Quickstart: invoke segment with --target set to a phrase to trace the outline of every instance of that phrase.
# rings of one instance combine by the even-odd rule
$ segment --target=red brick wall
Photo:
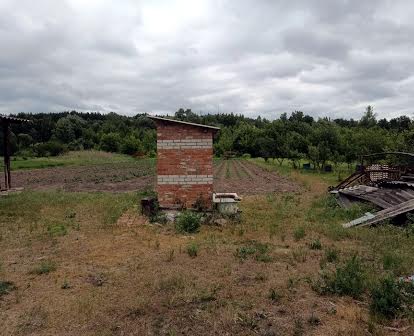
[[[162,208],[193,208],[196,204],[201,202],[206,208],[212,208],[213,178],[213,150],[212,146],[213,134],[214,130],[205,128],[165,121],[157,121],[157,190],[159,203]]]

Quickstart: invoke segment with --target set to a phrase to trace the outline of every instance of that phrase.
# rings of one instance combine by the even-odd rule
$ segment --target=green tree
[[[121,142],[121,137],[116,133],[110,133],[103,135],[101,139],[101,144],[100,146],[102,150],[109,152],[118,152],[120,148]]]
[[[143,147],[141,141],[131,134],[130,136],[126,137],[123,142],[121,146],[121,152],[125,154],[132,155],[138,153],[140,154],[143,153]]]
[[[368,128],[376,126],[377,122],[373,107],[370,105],[368,105],[364,114],[359,122],[360,126]]]
[[[82,137],[83,129],[86,123],[81,117],[74,115],[68,115],[68,116],[61,118],[57,121],[56,126],[53,133],[56,139],[62,142],[67,144],[81,137]]]

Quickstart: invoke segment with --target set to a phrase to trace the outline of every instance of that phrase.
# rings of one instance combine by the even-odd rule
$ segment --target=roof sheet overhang
[[[4,122],[11,123],[18,123],[31,122],[30,120],[19,118],[8,116],[0,115],[0,123]]]
[[[182,121],[173,119],[160,117],[153,116],[149,116],[147,117],[155,121],[168,122],[174,123],[187,125],[197,127],[206,128],[204,129],[209,129],[215,132],[219,131],[220,129],[221,128],[217,127],[206,125],[194,123]]]

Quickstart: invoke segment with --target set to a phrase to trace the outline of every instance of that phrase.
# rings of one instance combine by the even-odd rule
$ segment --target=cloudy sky
[[[163,114],[185,107],[201,113],[214,112],[233,112],[253,116],[260,115],[270,119],[278,117],[280,113],[301,110],[313,116],[346,117],[360,118],[366,105],[372,104],[378,116],[389,118],[404,114],[412,116],[414,101],[414,2],[393,0],[303,0],[189,0],[185,1],[93,0],[0,0],[0,113],[33,112],[54,112],[66,110],[109,111],[130,115],[144,112]]]

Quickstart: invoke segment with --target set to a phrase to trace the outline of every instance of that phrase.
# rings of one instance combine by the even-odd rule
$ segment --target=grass
[[[2,316],[2,331],[6,334],[78,334],[83,331],[88,335],[135,334],[150,334],[309,335],[364,335],[367,329],[385,335],[390,332],[384,326],[411,326],[402,336],[412,332],[411,292],[405,287],[400,287],[399,277],[409,275],[414,268],[414,235],[408,229],[387,225],[370,228],[343,229],[341,224],[366,211],[366,206],[358,205],[348,210],[342,210],[326,192],[329,182],[323,174],[289,171],[290,177],[304,187],[297,193],[268,194],[244,197],[240,205],[243,211],[240,221],[224,227],[202,225],[191,235],[178,234],[173,223],[149,223],[139,216],[137,204],[141,195],[136,194],[41,192],[24,192],[0,198],[0,279],[12,281],[16,289],[10,294],[2,296],[0,303],[6,307]],[[32,269],[40,268],[42,261],[54,261],[57,270],[36,274],[29,274]],[[318,281],[327,288],[324,292],[315,290]],[[394,280],[392,284],[385,282],[387,276]],[[274,164],[261,162],[273,170]]]
[[[131,193],[116,194],[106,193],[70,193],[55,191],[44,192],[36,191],[26,191],[19,194],[15,194],[0,198],[0,243],[18,244],[24,241],[28,242],[36,238],[40,238],[65,236],[69,232],[75,230],[79,231],[89,230],[104,229],[112,226],[125,211],[137,203],[138,196]]]
[[[12,170],[27,169],[35,169],[52,167],[63,166],[76,166],[93,165],[113,163],[118,163],[133,162],[137,160],[132,157],[127,155],[91,150],[87,151],[73,151],[56,157],[40,158],[12,157],[11,166]]]
[[[5,295],[11,292],[11,291],[16,289],[15,284],[14,286],[13,282],[7,281],[0,281],[0,298],[4,295]]]
[[[324,294],[331,293],[329,294],[347,295],[358,299],[366,289],[366,274],[360,260],[357,256],[353,256],[342,265],[336,267],[335,271],[332,273],[323,273],[321,277],[314,286],[314,289],[319,293]]]
[[[266,162],[263,158],[254,158],[249,160],[268,170],[275,171],[283,175],[291,176],[294,173],[298,173],[305,176],[317,176],[317,177],[330,185],[336,185],[346,177],[353,173],[353,168],[349,169],[347,163],[341,163],[336,167],[331,163],[327,164],[332,164],[334,171],[330,172],[323,172],[316,170],[306,170],[302,169],[302,164],[310,162],[304,159],[300,160],[299,164],[301,168],[294,170],[289,160],[284,160],[281,166],[276,159],[275,161],[270,159]],[[352,166],[355,167],[355,164]]]
[[[199,249],[199,247],[196,243],[192,242],[193,243],[188,244],[186,250],[187,250],[187,254],[192,258],[193,258],[197,257]]]
[[[39,264],[34,267],[30,272],[30,274],[40,275],[45,274],[47,274],[56,270],[57,268],[56,263],[50,260],[44,260]]]
[[[270,262],[273,258],[269,255],[270,249],[270,245],[266,244],[256,241],[246,241],[242,246],[237,248],[235,254],[236,258],[237,258],[242,262],[249,258],[253,258],[257,261],[264,262]]]

